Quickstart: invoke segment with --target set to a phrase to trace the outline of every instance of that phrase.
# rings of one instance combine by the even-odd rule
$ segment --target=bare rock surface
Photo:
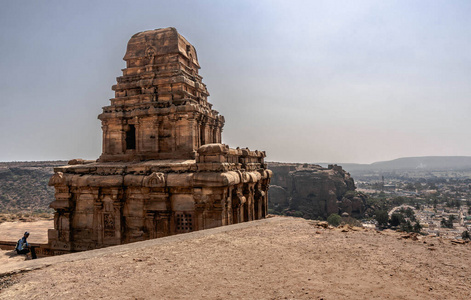
[[[46,299],[57,298],[80,299],[88,298],[121,299],[305,299],[469,299],[471,295],[470,276],[471,244],[453,244],[450,240],[418,236],[417,241],[394,232],[381,232],[356,227],[326,228],[316,222],[302,219],[276,217],[267,220],[251,222],[207,230],[160,239],[80,253],[60,256],[63,262],[50,262],[49,267],[4,277],[0,299]],[[64,261],[82,254],[82,259]],[[161,244],[157,240],[168,241]]]
[[[275,212],[297,216],[294,212],[299,212],[304,218],[313,219],[320,217],[325,219],[331,214],[336,214],[347,213],[351,216],[358,217],[362,217],[366,210],[366,196],[355,191],[355,186],[353,178],[341,166],[333,165],[329,165],[327,169],[315,164],[283,163],[270,162],[268,167],[273,171],[273,175],[269,192],[269,205]]]

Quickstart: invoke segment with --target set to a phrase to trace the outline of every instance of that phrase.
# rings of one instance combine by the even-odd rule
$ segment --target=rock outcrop
[[[341,166],[331,165],[326,169],[318,165],[306,164],[269,163],[269,168],[273,171],[273,175],[269,192],[269,206],[273,212],[282,213],[290,215],[302,216],[306,218],[325,218],[334,213],[338,214],[347,213],[351,216],[356,217],[360,217],[365,213],[366,196],[355,191],[355,184],[349,173],[343,170]]]

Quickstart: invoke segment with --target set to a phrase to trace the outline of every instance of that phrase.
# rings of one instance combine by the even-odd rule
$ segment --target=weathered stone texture
[[[207,100],[209,94],[198,72],[199,67],[195,48],[173,28],[168,28],[137,33],[129,41],[124,59],[127,66],[123,71],[123,76],[117,77],[117,84],[112,87],[115,92],[115,98],[111,99],[111,105],[103,108],[103,113],[99,115],[103,130],[103,153],[100,158],[100,162],[179,158],[194,159],[196,150],[202,145],[210,143],[221,143],[221,134],[224,120]]]
[[[312,218],[320,217],[325,218],[333,213],[340,214],[346,211],[349,215],[360,216],[365,212],[365,198],[361,194],[355,193],[355,187],[354,182],[349,173],[345,172],[340,166],[332,165],[326,168],[317,165],[305,164],[292,164],[270,163],[269,167],[273,172],[270,191],[269,195],[270,199],[270,208],[274,209],[280,212],[284,210],[301,212],[305,217]]]
[[[207,100],[208,92],[198,73],[199,66],[195,49],[173,27],[137,33],[130,39],[124,59],[128,65],[113,87],[115,97],[99,116],[103,131],[103,153],[96,162],[73,160],[66,166],[56,168],[49,184],[56,188],[55,200],[50,206],[56,210],[54,228],[49,233],[50,248],[59,251],[77,251],[137,241],[264,218],[267,213],[268,204],[267,195],[271,174],[264,162],[265,152],[242,149],[232,149],[221,143],[221,134],[224,120]]]

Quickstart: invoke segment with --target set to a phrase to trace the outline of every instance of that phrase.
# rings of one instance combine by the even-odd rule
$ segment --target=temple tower
[[[49,245],[51,253],[57,254],[104,247],[264,218],[267,214],[268,204],[267,192],[272,174],[264,162],[265,152],[238,148],[232,149],[220,142],[224,120],[207,100],[209,94],[198,73],[199,67],[195,48],[173,28],[166,28],[137,33],[129,40],[124,58],[126,67],[114,86],[115,96],[98,117],[102,121],[103,139],[103,153],[97,161],[70,160],[68,165],[55,168],[49,184],[55,187],[55,200],[49,206],[55,210],[54,229],[49,230]]]
[[[224,120],[207,100],[209,94],[198,72],[200,68],[195,48],[173,28],[166,28],[137,33],[129,40],[124,58],[126,65],[123,75],[117,78],[117,84],[112,87],[115,92],[115,98],[111,99],[111,105],[103,108],[103,112],[98,118],[102,121],[103,137],[103,153],[98,161],[136,161],[154,159],[183,158],[195,158],[195,152],[202,145],[212,143],[220,143]]]

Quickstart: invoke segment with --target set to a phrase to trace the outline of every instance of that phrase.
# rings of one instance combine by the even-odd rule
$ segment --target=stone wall
[[[55,219],[55,228],[49,231],[49,241],[53,249],[72,251],[78,251],[172,235],[263,218],[267,213],[267,192],[271,175],[263,161],[265,153],[246,149],[232,149],[222,144],[209,144],[200,147],[195,161],[164,161],[151,161],[128,164],[114,164],[95,162],[54,168],[55,174],[49,182],[56,188],[56,199],[50,206],[56,210]]]

